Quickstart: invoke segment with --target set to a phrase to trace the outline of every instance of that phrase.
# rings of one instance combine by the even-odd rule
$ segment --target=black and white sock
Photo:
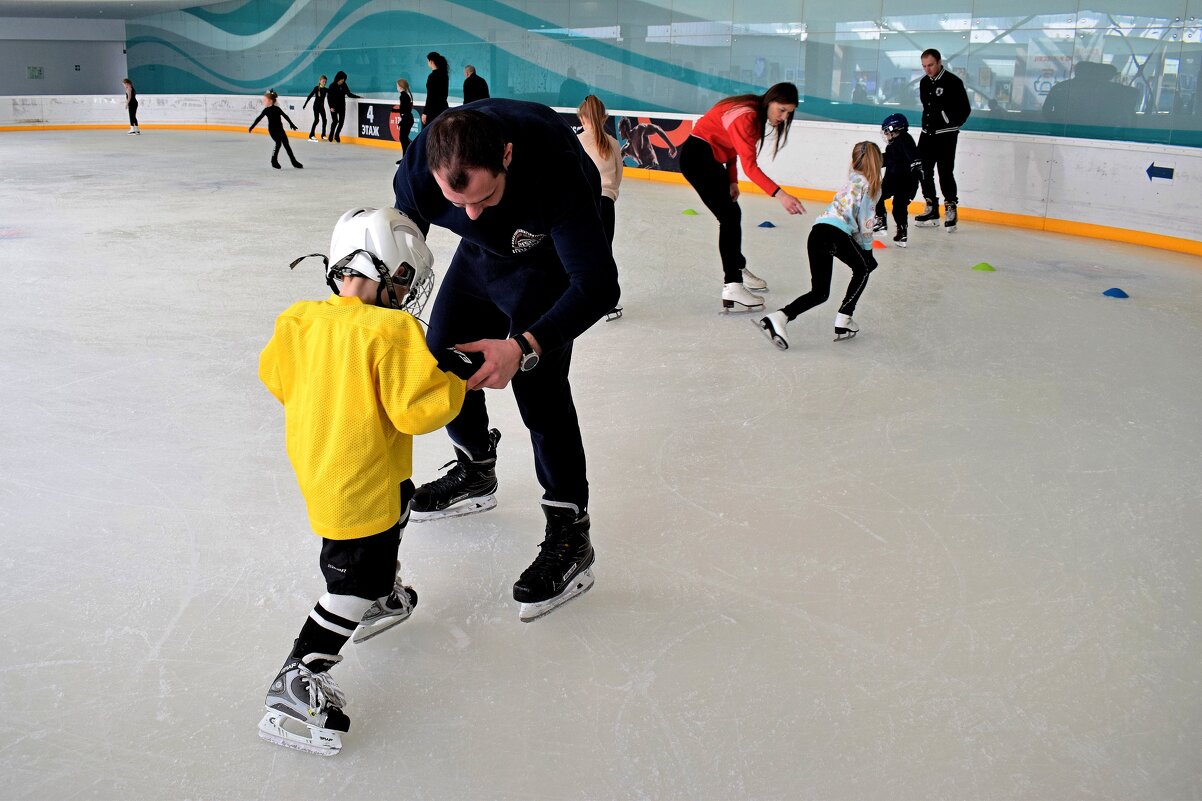
[[[351,636],[373,601],[355,596],[326,594],[321,597],[306,621],[296,641],[292,655],[299,658],[311,653],[336,655]]]

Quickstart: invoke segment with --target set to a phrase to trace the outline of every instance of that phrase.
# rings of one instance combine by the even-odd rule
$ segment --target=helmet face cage
[[[365,249],[356,249],[331,265],[324,254],[308,254],[293,261],[290,265],[290,270],[306,258],[315,257],[323,259],[327,284],[335,294],[342,296],[338,282],[349,275],[368,277],[348,266],[359,254],[365,255],[371,260],[378,273],[378,281],[377,302],[382,301],[386,291],[388,298],[387,306],[408,312],[416,317],[421,313],[432,291],[434,280],[433,270],[428,269],[415,281],[416,269],[404,261],[400,267],[400,275],[394,280],[385,263],[373,253]],[[398,297],[397,290],[399,286],[406,293],[403,301]]]

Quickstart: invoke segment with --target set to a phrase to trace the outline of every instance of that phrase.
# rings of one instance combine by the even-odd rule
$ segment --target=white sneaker
[[[785,350],[789,349],[789,344],[786,333],[788,318],[783,310],[779,310],[752,322],[778,349]]]
[[[742,268],[743,285],[746,289],[754,291],[767,291],[768,287],[765,281],[746,268]]]
[[[860,329],[851,316],[840,313],[835,318],[835,341],[839,341],[855,337]]]
[[[762,298],[748,291],[742,282],[733,282],[724,284],[722,295],[723,313],[759,311],[765,307]]]

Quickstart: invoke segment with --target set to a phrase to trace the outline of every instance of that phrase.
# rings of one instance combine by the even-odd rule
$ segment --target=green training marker
[[[994,267],[990,264],[986,262],[982,262],[973,266],[972,269],[977,271],[992,272],[996,271]]]
[[[698,212],[696,210],[689,208],[691,209],[686,209],[682,211],[682,215],[689,216],[697,216]]]

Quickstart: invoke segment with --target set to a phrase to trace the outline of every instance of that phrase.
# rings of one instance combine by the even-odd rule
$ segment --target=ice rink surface
[[[305,170],[270,170],[267,137],[147,129],[140,139],[111,131],[0,134],[0,261],[8,278],[0,315],[0,459],[2,768],[5,799],[947,799],[1202,799],[1202,424],[1202,260],[1158,250],[964,222],[958,234],[912,228],[910,249],[886,248],[857,311],[860,336],[834,344],[832,320],[850,272],[836,263],[832,300],[791,324],[792,349],[778,352],[742,316],[720,317],[715,223],[688,187],[627,180],[616,210],[625,318],[597,325],[578,340],[572,379],[589,456],[597,584],[588,594],[534,624],[520,624],[510,586],[535,555],[543,524],[529,441],[508,390],[488,395],[501,440],[499,508],[485,515],[409,526],[401,556],[421,600],[412,620],[358,647],[335,670],[353,723],[342,753],[328,760],[265,744],[255,733],[265,691],[322,588],[317,549],[284,448],[282,411],[255,376],[275,316],[295,300],[328,295],[316,261],[287,270],[293,257],[327,249],[332,223],[350,206],[390,204],[394,151],[292,141]],[[774,310],[809,287],[804,241],[820,203],[796,220],[765,196],[744,197],[744,248]],[[416,480],[430,480],[453,454],[443,432],[416,441]],[[443,269],[456,240],[437,229],[430,242]],[[965,206],[986,187],[961,187]],[[803,126],[788,147],[805,147]]]

